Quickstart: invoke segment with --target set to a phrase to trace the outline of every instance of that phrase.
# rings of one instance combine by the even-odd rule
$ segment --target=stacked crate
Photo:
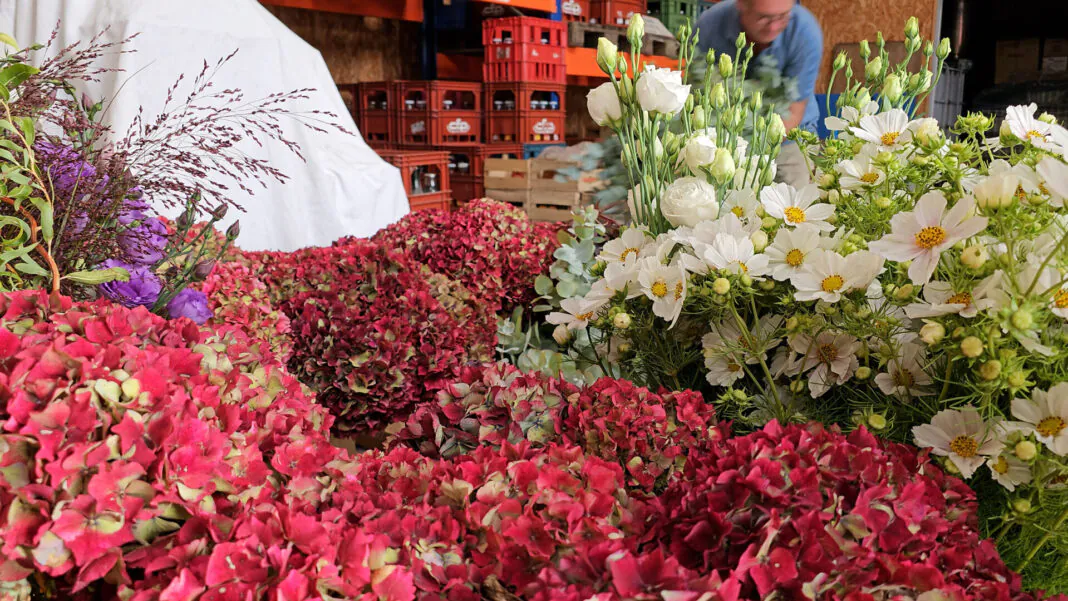
[[[673,33],[678,31],[679,27],[685,23],[694,24],[701,9],[699,0],[648,0],[647,6],[649,14],[659,19],[668,30]]]
[[[516,159],[521,158],[524,148],[520,145],[480,145],[451,148],[449,157],[450,185],[453,192],[453,197],[457,204],[462,204],[485,196],[485,164],[487,160],[498,159]]]
[[[590,18],[590,0],[558,0],[560,20],[564,22],[588,22]]]
[[[395,113],[397,141],[401,146],[431,146],[438,147],[476,144],[482,142],[482,84],[469,82],[439,81],[399,81],[394,84],[397,108]]]
[[[515,82],[522,83],[546,82],[566,85],[566,62],[567,30],[566,23],[531,17],[507,17],[483,21],[483,41],[485,57],[484,70],[484,82],[489,83]]]
[[[377,148],[392,148],[397,142],[394,114],[395,104],[395,90],[393,84],[389,82],[368,82],[355,85],[355,108],[357,124],[361,134],[368,145]]]
[[[591,22],[622,27],[626,27],[629,23],[631,15],[636,14],[643,15],[647,13],[646,0],[591,0],[590,17]]]
[[[448,165],[449,159],[448,151],[392,150],[382,149],[377,152],[383,159],[400,169],[411,211],[430,209],[450,209],[452,202]]]
[[[547,159],[516,160],[512,159],[487,159],[484,165],[486,196],[522,208],[533,221],[565,221],[570,219],[571,213],[590,201],[589,195],[604,183],[597,172],[584,173],[577,181],[560,181],[555,177],[558,171],[574,167],[572,163]]]

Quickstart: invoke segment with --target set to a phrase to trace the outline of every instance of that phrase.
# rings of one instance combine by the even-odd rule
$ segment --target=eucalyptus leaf
[[[553,291],[553,283],[551,279],[544,275],[538,275],[534,283],[535,292],[540,295],[546,295]]]
[[[566,280],[562,280],[556,286],[558,294],[563,298],[570,298],[576,295],[579,287],[572,282]]]
[[[68,274],[62,278],[76,283],[86,285],[96,285],[114,281],[129,281],[129,272],[122,268],[115,267],[101,270],[80,271]]]

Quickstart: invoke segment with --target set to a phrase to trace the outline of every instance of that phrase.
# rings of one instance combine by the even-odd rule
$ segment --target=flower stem
[[[1039,551],[1060,528],[1068,518],[1068,507],[1066,507],[1058,517],[1052,526],[1032,549],[1020,564],[1015,569],[1016,572],[1021,573],[1037,554]]]

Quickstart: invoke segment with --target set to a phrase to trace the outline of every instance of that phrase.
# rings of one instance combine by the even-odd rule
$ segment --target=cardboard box
[[[1043,77],[1050,77],[1059,78],[1068,77],[1068,39],[1046,39],[1043,46],[1042,73]]]
[[[1033,81],[1038,79],[1040,66],[1039,61],[1041,44],[1038,39],[1026,39],[1022,40],[1003,40],[997,42],[997,54],[995,74],[995,84],[1014,82]]]

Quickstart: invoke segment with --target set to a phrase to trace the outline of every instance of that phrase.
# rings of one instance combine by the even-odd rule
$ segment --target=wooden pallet
[[[528,190],[530,186],[530,161],[525,159],[509,159],[487,158],[483,164],[484,180],[484,186],[487,190]]]
[[[509,204],[526,211],[531,192],[527,189],[487,189],[484,194],[486,198]]]
[[[568,47],[597,48],[599,39],[603,37],[616,44],[620,52],[630,53],[630,45],[626,35],[627,30],[616,26],[581,22],[570,22],[568,26]],[[678,58],[680,45],[677,39],[672,35],[658,35],[646,33],[641,51],[642,55],[653,56],[664,56],[670,58]]]
[[[532,221],[548,221],[552,222],[565,221],[570,221],[572,217],[572,212],[582,206],[583,198],[582,193],[547,190],[531,190],[526,205],[526,213]]]
[[[591,192],[603,188],[606,183],[600,178],[600,170],[582,172],[578,180],[560,181],[554,178],[559,170],[575,167],[573,163],[548,159],[531,159],[530,174],[531,190],[548,190],[564,192]]]

